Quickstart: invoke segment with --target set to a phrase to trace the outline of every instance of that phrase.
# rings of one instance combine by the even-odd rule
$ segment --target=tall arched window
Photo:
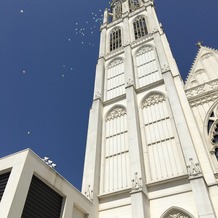
[[[129,187],[130,183],[129,166],[129,153],[127,123],[127,113],[125,108],[118,106],[109,112],[106,117],[105,126],[105,136],[103,150],[104,162],[102,163],[101,184],[101,192],[106,193],[124,189]]]
[[[145,98],[142,104],[142,110],[144,122],[144,131],[147,144],[148,155],[150,166],[150,172],[147,178],[148,182],[152,182],[154,181],[161,180],[180,175],[186,173],[186,167],[182,155],[181,149],[176,138],[176,132],[174,129],[173,121],[170,115],[170,109],[167,103],[167,99],[160,93],[152,93]]]
[[[129,4],[130,12],[132,12],[139,8],[140,6],[139,1],[137,0],[129,0]]]
[[[162,78],[158,70],[158,62],[157,62],[154,48],[151,46],[147,46],[142,48],[136,53],[136,63],[137,71],[138,83],[139,87],[145,86],[157,81]]]
[[[111,11],[113,15],[112,18],[112,20],[114,20],[118,19],[122,17],[122,4],[123,0],[113,0],[111,6]]]
[[[113,61],[112,61],[109,65],[106,72],[106,91],[105,96],[107,101],[108,100],[117,97],[125,93],[125,87],[124,68],[124,64],[123,59],[117,59]]]
[[[141,17],[136,18],[133,23],[134,31],[135,39],[138,39],[148,34],[148,33],[146,25],[145,18],[143,16],[139,16]]]
[[[121,29],[118,27],[117,27],[113,29],[110,34],[110,51],[112,51],[122,46],[121,33]]]

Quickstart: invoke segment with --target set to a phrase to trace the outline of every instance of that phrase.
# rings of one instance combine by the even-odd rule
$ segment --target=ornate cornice
[[[205,103],[213,101],[211,102],[213,102],[217,100],[218,98],[218,92],[213,93],[215,92],[212,93],[207,95],[204,95],[204,96],[189,100],[189,102],[192,108],[193,107],[194,107]]]
[[[191,88],[185,91],[186,93],[186,95],[189,101],[193,101],[195,100],[194,98],[202,96],[208,93],[213,92],[217,90],[218,92],[218,79],[207,83],[205,83],[196,87]]]

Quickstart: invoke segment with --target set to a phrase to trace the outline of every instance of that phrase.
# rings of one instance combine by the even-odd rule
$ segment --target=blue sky
[[[95,68],[97,62],[99,39],[99,30],[101,15],[109,3],[105,0],[100,1],[47,0],[0,0],[0,157],[25,149],[30,148],[41,157],[48,156],[57,164],[56,170],[80,190],[81,183],[89,112],[92,102]],[[218,0],[210,0],[206,2],[202,0],[183,1],[179,0],[155,0],[158,17],[164,28],[174,55],[183,78],[187,75],[198,49],[195,45],[198,40],[202,40],[206,46],[218,49],[218,30],[217,26],[218,16],[217,10],[218,6]]]

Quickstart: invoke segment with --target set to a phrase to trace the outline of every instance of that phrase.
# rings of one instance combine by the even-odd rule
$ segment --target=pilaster
[[[94,100],[99,98],[102,99],[103,99],[104,88],[104,84],[105,68],[105,61],[104,57],[102,57],[98,59],[98,62],[96,68],[95,81],[94,94],[93,98]]]
[[[102,102],[99,97],[98,99],[94,100],[90,112],[88,131],[86,149],[83,178],[82,191],[82,192],[87,198],[93,202],[94,210],[98,211],[98,199],[100,179],[100,171],[101,155],[101,151],[102,129],[102,112],[103,106]]]

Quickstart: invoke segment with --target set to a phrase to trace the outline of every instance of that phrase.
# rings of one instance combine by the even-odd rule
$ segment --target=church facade
[[[218,216],[218,70],[218,51],[198,43],[199,49],[187,79],[184,84],[178,69],[165,34],[157,17],[153,0],[113,0],[110,11],[105,10],[101,32],[98,63],[97,62],[93,102],[90,112],[84,169],[82,188],[82,194],[78,191],[56,172],[32,152],[28,150],[0,159],[0,205],[0,211],[4,211],[2,218],[29,217],[100,218],[214,218]],[[39,211],[39,216],[32,215],[34,211]]]

